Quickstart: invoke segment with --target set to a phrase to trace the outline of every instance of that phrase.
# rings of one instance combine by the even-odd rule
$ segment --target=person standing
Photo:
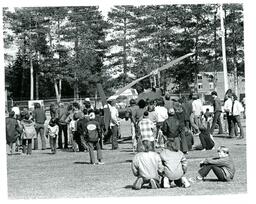
[[[240,135],[239,137],[237,136],[238,139],[240,139],[244,138],[244,131],[241,123],[240,116],[242,111],[243,113],[244,109],[242,105],[237,99],[236,93],[235,95],[233,92],[232,97],[232,106],[231,110],[232,116],[232,120],[234,124],[235,127],[236,123],[240,130]]]
[[[21,120],[21,126],[23,130],[22,137],[21,135],[22,140],[22,144],[23,150],[22,149],[23,154],[26,154],[31,155],[32,153],[32,139],[37,136],[37,132],[38,133],[35,128],[35,123],[30,119],[30,116],[28,112],[27,111],[24,115],[24,119]]]
[[[228,92],[227,92],[225,96],[224,103],[224,110],[226,115],[228,126],[228,133],[230,138],[234,137],[234,128],[235,130],[234,124],[232,119],[232,115],[231,111],[232,107],[232,91]],[[230,88],[229,90],[231,90]]]
[[[201,99],[200,99],[198,94],[197,93],[193,93],[192,98],[193,99],[192,104],[192,113],[194,113],[190,115],[190,121],[192,125],[192,127],[194,126],[193,123],[198,127],[200,126],[203,113],[204,113],[203,109],[203,105]],[[198,134],[199,132],[199,130],[198,129],[194,129],[195,133]]]
[[[34,149],[37,150],[38,148],[38,135],[40,134],[41,141],[42,145],[42,150],[45,150],[46,148],[46,141],[44,133],[45,131],[45,126],[44,124],[46,120],[46,116],[45,112],[39,103],[35,103],[34,108],[35,106],[35,108],[32,113],[32,117],[35,123],[35,127],[36,129],[37,135],[34,140]]]
[[[96,148],[97,152],[97,157],[98,163],[96,164],[104,164],[102,161],[102,151],[99,143],[101,132],[100,128],[100,124],[95,120],[95,115],[94,111],[91,111],[89,115],[89,120],[86,124],[85,132],[85,136],[87,143],[88,148],[89,150],[90,162],[92,165],[96,165],[94,153],[94,148]]]
[[[192,94],[189,95],[189,100],[185,99],[187,98],[183,96],[183,103],[181,104],[182,106],[185,117],[185,125],[187,129],[191,130],[190,116],[192,112]]]
[[[12,111],[9,113],[9,117],[6,118],[6,142],[9,147],[10,151],[10,155],[11,154],[15,151],[15,147],[12,145],[16,143],[16,142],[22,132],[22,130],[19,125],[17,120],[15,118],[15,113],[16,112]]]
[[[56,122],[56,118],[52,117],[50,121],[47,128],[47,134],[46,134],[49,138],[50,145],[51,151],[52,154],[56,154],[56,140],[58,135],[59,129],[59,128]]]
[[[64,148],[68,148],[68,124],[67,119],[69,114],[67,110],[67,108],[65,108],[63,103],[60,103],[57,111],[58,121],[59,130],[58,135],[58,149],[62,149],[63,148],[62,137],[62,132],[64,136]]]
[[[118,111],[116,107],[116,100],[112,100],[111,103],[110,107],[109,105],[111,117],[110,125],[111,133],[112,133],[111,136],[112,150],[118,149],[118,140],[117,142],[118,136],[118,131],[119,121],[118,117],[119,117]]]
[[[221,102],[217,95],[217,92],[216,91],[212,91],[211,95],[212,95],[214,102],[213,100],[213,104],[214,114],[212,124],[210,129],[210,133],[212,136],[216,125],[217,124],[218,124],[219,130],[218,134],[223,134],[223,132],[221,120],[220,118],[222,113],[222,109]]]

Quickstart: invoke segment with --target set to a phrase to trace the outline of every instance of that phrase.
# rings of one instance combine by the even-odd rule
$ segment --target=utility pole
[[[222,36],[221,34],[222,40],[222,51],[223,61],[223,65],[224,81],[224,88],[225,92],[227,91],[228,87],[228,82],[227,67],[226,54],[225,37],[224,19],[224,13],[222,4],[220,4],[220,14],[221,28]]]

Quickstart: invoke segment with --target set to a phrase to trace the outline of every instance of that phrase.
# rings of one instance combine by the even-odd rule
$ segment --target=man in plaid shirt
[[[157,130],[156,129],[156,128],[153,122],[148,118],[149,114],[148,111],[145,111],[143,117],[139,122],[138,124],[140,132],[141,140],[141,141],[146,140],[148,140],[152,142],[154,141],[153,131]]]

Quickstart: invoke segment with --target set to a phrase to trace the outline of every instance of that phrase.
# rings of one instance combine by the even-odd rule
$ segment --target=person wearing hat
[[[133,159],[131,167],[133,173],[137,178],[133,185],[133,189],[138,190],[140,190],[144,184],[149,184],[152,189],[155,189],[160,187],[160,175],[163,171],[163,167],[161,159],[158,153],[154,152],[153,149],[152,142],[147,139],[149,138],[145,138],[142,142],[143,147],[144,151],[142,152],[137,153]]]
[[[212,158],[208,158],[200,162],[200,168],[198,172],[200,174],[195,178],[198,180],[204,180],[205,178],[212,169],[213,172],[219,181],[229,181],[233,179],[234,177],[235,172],[235,168],[234,163],[230,155],[229,150],[228,148],[224,146],[220,146],[217,151],[218,153],[218,157]]]
[[[162,181],[162,184],[164,188],[169,188],[172,181],[179,187],[186,187],[184,188],[190,187],[190,184],[184,175],[187,171],[187,162],[186,158],[183,153],[179,150],[177,144],[173,141],[169,140],[167,143],[167,148],[162,149],[160,153],[160,157],[163,163],[164,167],[164,173]]]
[[[139,121],[138,125],[140,133],[140,140],[142,141],[146,139],[150,141],[151,142],[152,142],[153,147],[154,145],[154,140],[155,140],[154,136],[154,132],[156,129],[156,128],[153,122],[149,119],[149,115],[148,111],[145,111],[143,115],[143,118]],[[140,150],[139,146],[138,149],[139,150]]]
[[[175,115],[175,111],[172,107],[168,112],[168,117],[163,123],[163,125],[161,129],[163,133],[166,136],[167,140],[167,144],[169,140],[173,142],[176,143],[178,151],[179,149],[180,151],[180,140],[179,135],[181,131],[181,128],[179,120],[178,120]]]

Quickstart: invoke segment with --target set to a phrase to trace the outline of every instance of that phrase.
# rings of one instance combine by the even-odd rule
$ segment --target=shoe
[[[154,179],[150,179],[150,184],[152,189],[157,189],[158,188],[156,183]]]
[[[137,179],[133,185],[133,189],[138,190],[140,190],[142,186],[143,182],[143,180],[141,177]]]
[[[104,162],[99,162],[96,164],[100,165],[104,165]]]
[[[205,147],[204,149],[200,150],[202,151],[206,151]]]
[[[205,179],[199,175],[199,176],[196,177],[196,180],[199,181],[203,181]]]
[[[163,187],[166,188],[170,188],[170,186],[169,179],[166,177],[164,177],[163,180]]]
[[[191,185],[187,179],[186,177],[182,177],[182,179],[181,177],[184,188],[189,188]]]

